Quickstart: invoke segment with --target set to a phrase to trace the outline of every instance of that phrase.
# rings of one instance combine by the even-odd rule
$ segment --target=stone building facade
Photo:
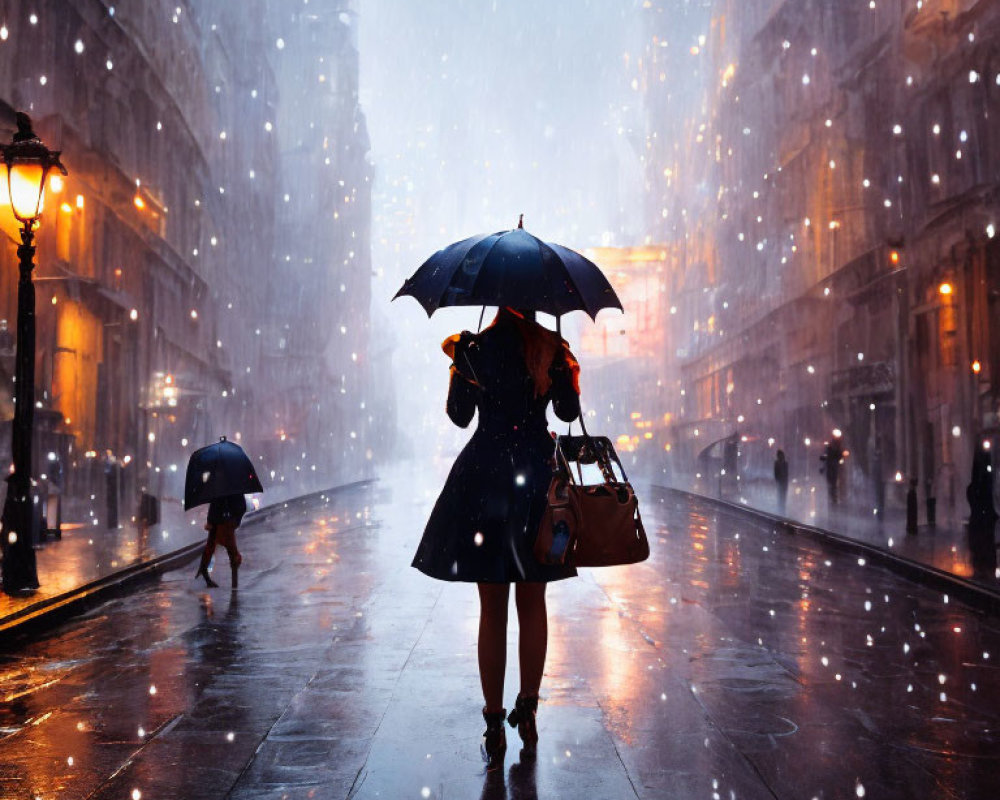
[[[775,448],[784,447],[799,479],[816,478],[821,443],[841,428],[849,450],[847,477],[851,495],[861,505],[872,502],[876,486],[915,477],[946,515],[960,516],[974,447],[997,436],[998,335],[997,303],[1000,161],[996,123],[1000,105],[1000,6],[976,0],[891,0],[847,5],[811,0],[764,0],[752,3],[718,0],[705,19],[705,101],[692,117],[674,157],[651,165],[650,174],[669,170],[679,211],[665,216],[657,237],[698,255],[677,265],[682,312],[671,331],[677,345],[667,351],[664,368],[683,394],[682,411],[670,434],[676,455],[692,464],[707,443],[740,434],[744,475],[766,480]]]
[[[302,278],[278,263],[279,243],[311,229],[325,229],[329,203],[299,209],[298,228],[290,232],[282,195],[302,153],[319,146],[312,138],[290,153],[287,128],[298,124],[292,103],[302,91],[281,56],[269,3],[177,0],[170,2],[41,0],[9,4],[0,35],[0,121],[9,137],[15,109],[29,112],[45,144],[61,151],[70,176],[49,186],[37,242],[36,275],[38,313],[36,473],[44,473],[51,452],[61,462],[66,498],[85,500],[109,486],[105,474],[118,478],[123,519],[133,513],[138,492],[147,491],[167,499],[180,497],[187,458],[195,448],[222,435],[239,440],[258,461],[266,485],[302,466],[274,444],[289,419],[309,417],[312,395],[301,387],[287,392],[287,364],[275,356],[280,319],[315,330],[312,342],[332,335],[327,321],[347,313],[358,336],[350,345],[363,361],[367,304],[326,289],[309,305],[290,305],[289,286]],[[349,43],[330,41],[325,54],[347,87],[342,104],[328,118],[337,120],[350,144],[331,154],[338,170],[357,190],[359,207],[366,205],[366,139],[356,95],[356,54]],[[0,314],[13,332],[16,307],[16,230],[8,211],[0,213],[5,245],[0,250]],[[334,229],[312,271],[336,281],[347,234]],[[0,411],[12,417],[12,342],[0,347]],[[352,227],[352,246],[362,263],[367,256],[367,218],[363,213]],[[318,485],[343,477],[327,461],[311,473]],[[313,395],[329,392],[324,371],[311,372]],[[368,270],[352,271],[352,283],[364,295]],[[351,387],[352,399],[363,401],[364,377]],[[362,436],[361,414],[353,426]]]

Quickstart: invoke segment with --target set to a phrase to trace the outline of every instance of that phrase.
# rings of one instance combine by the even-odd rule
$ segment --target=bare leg
[[[503,699],[504,677],[506,662],[506,640],[509,597],[509,584],[494,584],[478,583],[481,608],[479,628],[478,649],[479,668],[485,704],[485,711],[490,713],[499,712],[503,709]]]
[[[519,643],[520,683],[520,696],[533,697],[538,695],[547,653],[547,612],[545,598],[546,583],[517,583],[515,590],[515,596],[520,630]]]
[[[242,556],[236,548],[235,546],[227,546],[227,551],[231,568],[232,582],[232,588],[238,588],[238,570],[242,560]]]
[[[216,548],[216,537],[214,531],[210,531],[205,547],[203,551],[199,567],[195,576],[196,578],[200,576],[204,577],[207,586],[211,588],[218,585],[210,578],[207,569]]]

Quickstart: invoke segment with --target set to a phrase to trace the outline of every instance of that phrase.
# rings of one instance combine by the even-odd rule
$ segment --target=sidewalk
[[[944,518],[937,525],[926,525],[923,505],[918,516],[921,522],[915,534],[907,533],[905,511],[897,507],[889,507],[880,518],[845,504],[829,509],[824,491],[790,487],[785,515],[778,515],[773,486],[742,486],[740,495],[704,493],[681,487],[658,487],[691,494],[722,505],[740,509],[775,522],[791,523],[793,527],[848,544],[852,542],[865,551],[883,554],[886,560],[912,579],[924,581],[945,577],[953,578],[957,586],[979,592],[991,599],[987,605],[1000,605],[1000,568],[997,561],[998,545],[996,530],[971,535],[963,521]]]
[[[15,598],[0,592],[0,631],[8,620],[31,612],[34,607],[42,607],[56,603],[62,598],[87,586],[176,551],[205,538],[203,515],[185,514],[178,499],[165,499],[161,505],[161,522],[144,532],[129,520],[119,528],[110,530],[81,514],[81,518],[64,520],[62,539],[46,541],[36,548],[37,571],[40,587],[37,591]]]
[[[43,627],[78,612],[135,582],[178,567],[194,559],[205,538],[205,508],[185,512],[178,498],[166,498],[161,502],[161,522],[143,532],[131,521],[112,531],[100,526],[72,520],[64,522],[62,539],[48,541],[36,548],[37,569],[40,588],[33,593],[12,597],[0,592],[0,641],[29,627]],[[287,508],[290,501],[279,500],[245,515],[243,529],[255,521],[265,520],[277,510]]]

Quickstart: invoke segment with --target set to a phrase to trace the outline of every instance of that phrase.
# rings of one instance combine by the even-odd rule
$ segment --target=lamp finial
[[[17,131],[13,137],[13,142],[18,142],[29,141],[37,138],[32,126],[32,122],[28,114],[24,112],[16,112],[16,119]]]

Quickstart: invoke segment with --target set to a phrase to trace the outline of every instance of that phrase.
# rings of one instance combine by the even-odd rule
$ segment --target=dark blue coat
[[[548,431],[546,408],[551,400],[557,416],[568,422],[579,415],[579,401],[566,351],[557,347],[547,371],[552,385],[541,395],[536,394],[536,384],[526,364],[522,327],[503,312],[494,324],[479,334],[463,333],[456,347],[446,412],[455,424],[465,428],[478,410],[478,428],[455,462],[431,514],[412,565],[433,578],[452,581],[503,583],[524,581],[545,582],[576,576],[575,568],[543,565],[535,561],[532,549],[546,501],[554,443]]]
[[[207,520],[208,524],[217,525],[234,520],[238,528],[247,509],[244,495],[236,494],[212,500],[209,506]]]

